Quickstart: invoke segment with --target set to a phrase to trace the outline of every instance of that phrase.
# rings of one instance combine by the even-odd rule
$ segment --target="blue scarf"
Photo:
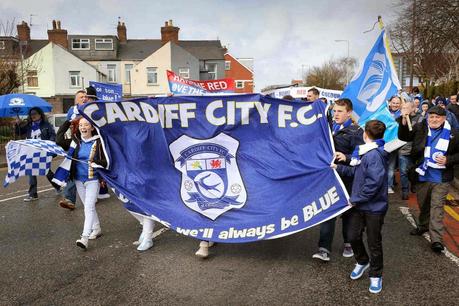
[[[338,124],[335,122],[333,122],[333,130],[332,132],[334,136],[338,131],[348,127],[351,125],[352,125],[352,119],[350,118],[347,120],[342,124]]]
[[[443,169],[447,168],[443,165],[438,165],[435,160],[435,157],[440,156],[445,156],[448,148],[450,139],[451,131],[451,127],[448,121],[445,121],[444,125],[440,133],[439,138],[434,148],[432,145],[433,140],[432,134],[432,130],[429,126],[428,131],[427,143],[424,152],[424,162],[415,170],[419,175],[424,176],[426,172],[428,167],[439,169]]]
[[[360,157],[371,150],[379,148],[384,147],[385,143],[384,139],[377,139],[372,142],[357,146],[353,152],[351,157],[350,166],[355,166],[360,165],[361,161]]]
[[[401,110],[400,109],[395,111],[394,111],[390,109],[389,110],[393,118],[396,119],[399,117],[400,117],[401,113]]]

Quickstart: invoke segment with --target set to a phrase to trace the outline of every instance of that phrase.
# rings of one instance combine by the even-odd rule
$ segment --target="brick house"
[[[225,78],[231,78],[235,80],[235,84],[236,88],[235,93],[253,93],[254,89],[253,72],[253,58],[236,58],[229,53],[225,53]]]

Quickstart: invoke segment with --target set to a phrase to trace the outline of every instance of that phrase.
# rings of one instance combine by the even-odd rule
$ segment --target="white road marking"
[[[0,200],[0,204],[2,202],[4,202],[15,199],[22,198],[24,198],[28,195],[21,195],[13,197]],[[38,191],[37,193],[41,193],[46,192],[52,190],[54,190],[53,186],[52,188],[50,188]]]
[[[403,214],[413,227],[417,227],[416,224],[416,223],[408,207],[399,207],[400,210],[402,214]],[[459,265],[459,258],[453,254],[445,248],[444,252],[445,256],[455,263],[458,267]],[[430,242],[431,242],[430,236],[428,233],[428,232],[423,234],[423,237]]]

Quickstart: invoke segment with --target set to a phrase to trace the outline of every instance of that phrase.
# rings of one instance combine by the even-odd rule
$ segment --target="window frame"
[[[244,81],[236,80],[235,83],[235,88],[238,89],[244,89],[245,85],[245,82]],[[243,84],[240,86],[238,86],[238,84]]]
[[[131,77],[131,72],[134,66],[134,64],[125,64],[124,66],[125,70],[124,68],[125,74],[125,78],[124,83],[127,84],[131,84],[132,78],[131,80],[132,75]],[[128,71],[127,66],[131,66],[131,67]],[[129,78],[128,76],[129,74]]]
[[[217,76],[218,70],[218,64],[216,63],[206,63],[205,66],[206,70],[208,75],[214,75],[214,78],[209,80],[217,80],[218,78],[218,74]],[[212,71],[210,71],[208,65],[214,65],[215,69]]]
[[[71,42],[72,48],[72,50],[90,50],[91,47],[91,43],[89,38],[72,38]],[[77,39],[80,46],[80,47],[74,47],[74,43],[76,43]],[[86,48],[81,47],[82,44],[83,43],[87,43],[88,45],[88,47]],[[84,41],[86,42],[81,42]]]
[[[225,71],[227,71],[231,70],[231,61],[225,61]]]
[[[71,88],[81,88],[81,71],[69,71],[70,85]],[[75,75],[77,78],[77,84],[75,85],[72,84],[72,80]],[[72,73],[77,73],[77,75],[73,74],[72,76]]]
[[[190,79],[190,68],[188,67],[181,67],[183,68],[179,68],[179,76],[184,79]],[[182,74],[183,74],[186,73],[187,76],[183,76]],[[186,70],[186,72],[181,72],[183,71],[181,70]]]
[[[27,86],[31,88],[37,88],[39,87],[38,76],[38,71],[36,70],[28,70],[26,74]],[[35,79],[36,81],[36,85],[30,84],[34,82],[30,82],[31,79]],[[30,75],[31,72],[33,72],[36,74],[34,75]]]
[[[107,82],[110,83],[116,83],[117,81],[117,74],[116,76],[117,69],[117,65],[115,64],[107,64],[107,73],[108,71],[107,78]],[[113,80],[111,80],[110,75],[111,72],[113,72]],[[108,67],[111,66],[110,68]]]
[[[147,86],[158,85],[158,67],[146,67],[147,84]],[[149,80],[149,76],[150,72],[154,72],[154,73],[156,76],[156,82],[154,83],[150,83]],[[149,71],[150,69],[154,69],[154,71]]]
[[[102,51],[112,51],[114,48],[113,39],[111,38],[96,38],[94,42],[95,50]],[[110,43],[111,45],[111,47],[109,48],[98,48],[97,45],[99,43],[105,44]]]

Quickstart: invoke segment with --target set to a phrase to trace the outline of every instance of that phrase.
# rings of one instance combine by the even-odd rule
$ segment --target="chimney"
[[[180,28],[178,27],[174,27],[171,19],[168,23],[168,21],[165,22],[165,26],[161,28],[161,40],[163,45],[170,41],[176,43],[178,43],[178,35]]]
[[[24,21],[22,21],[22,23],[17,25],[17,28],[18,38],[20,42],[29,42],[31,39],[30,32],[30,28],[26,22]]]
[[[53,29],[47,31],[48,35],[48,40],[53,43],[58,44],[67,49],[68,49],[68,45],[67,30],[61,29],[61,24],[60,20],[53,20],[52,23]]]
[[[118,21],[117,32],[118,39],[121,44],[126,44],[127,42],[127,30],[124,22],[120,23],[122,22]]]

